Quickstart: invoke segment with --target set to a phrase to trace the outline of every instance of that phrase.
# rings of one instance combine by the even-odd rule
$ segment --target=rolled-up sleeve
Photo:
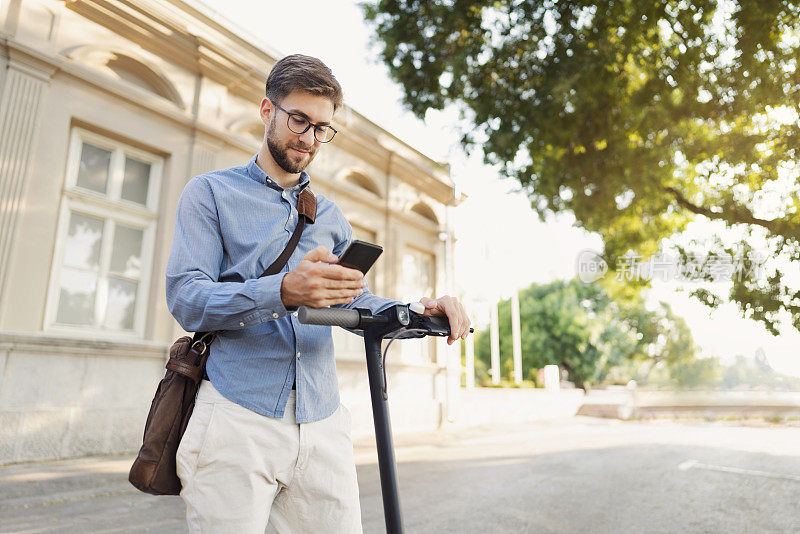
[[[166,270],[166,295],[168,308],[180,325],[188,332],[227,330],[244,328],[282,317],[288,313],[281,299],[280,290],[285,272],[240,282],[218,282],[224,253],[218,215],[211,188],[203,175],[194,178],[187,184],[178,202],[172,246]]]

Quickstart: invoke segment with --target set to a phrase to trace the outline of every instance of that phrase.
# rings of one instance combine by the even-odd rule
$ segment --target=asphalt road
[[[579,417],[564,421],[495,426],[398,437],[397,455],[404,523],[408,532],[589,532],[593,533],[752,532],[800,532],[800,427],[741,427],[718,424],[635,423]],[[0,532],[155,532],[162,533],[185,532],[182,502],[179,497],[154,497],[134,492],[124,479],[131,459],[118,457],[1,467],[0,472]],[[365,533],[384,532],[377,462],[372,444],[368,440],[355,442]]]

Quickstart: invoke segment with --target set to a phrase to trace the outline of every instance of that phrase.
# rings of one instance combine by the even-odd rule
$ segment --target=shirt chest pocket
[[[334,250],[337,246],[342,244],[346,237],[346,229],[342,224],[338,218],[321,216],[311,225],[307,225],[301,243],[305,242],[305,246],[310,250],[318,246],[324,246],[328,251],[341,254],[344,250],[338,251]],[[307,237],[311,238],[306,242]],[[308,236],[305,235],[308,231]]]
[[[312,250],[322,245],[328,252],[334,252],[334,248],[336,244],[334,237],[329,229],[320,227],[315,228],[316,224],[310,225],[307,224],[299,241],[296,249],[291,258],[290,266],[295,266]]]

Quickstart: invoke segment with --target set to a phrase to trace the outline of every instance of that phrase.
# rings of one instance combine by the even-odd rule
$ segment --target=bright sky
[[[469,198],[454,211],[453,224],[457,240],[456,253],[457,284],[468,310],[475,314],[475,324],[482,325],[488,321],[487,300],[499,295],[507,298],[513,289],[558,278],[572,278],[576,273],[577,256],[584,249],[600,250],[600,239],[572,226],[570,216],[565,216],[543,223],[535,216],[526,197],[514,191],[516,182],[500,179],[493,169],[482,164],[480,157],[468,157],[459,149],[453,125],[456,117],[454,112],[429,112],[423,123],[400,105],[401,91],[389,78],[385,68],[369,45],[370,34],[357,3],[349,0],[328,1],[318,0],[270,1],[246,0],[204,0],[205,4],[250,34],[256,41],[281,54],[302,53],[319,57],[331,68],[344,88],[346,102],[368,118],[434,159],[450,161],[452,178]],[[675,312],[686,319],[703,354],[729,360],[739,354],[752,357],[758,348],[763,348],[772,366],[780,372],[800,376],[800,333],[789,329],[779,337],[773,337],[755,322],[741,318],[732,304],[713,312],[683,294],[674,292],[674,284],[659,283],[651,293],[651,299],[668,301]]]

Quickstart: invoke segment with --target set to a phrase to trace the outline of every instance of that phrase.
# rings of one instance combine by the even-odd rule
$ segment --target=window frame
[[[74,127],[71,133],[61,203],[58,216],[57,231],[45,311],[44,331],[83,337],[88,335],[110,339],[142,339],[145,333],[150,285],[152,279],[159,197],[163,170],[164,158],[112,138],[106,137],[82,128]],[[95,300],[95,324],[83,326],[57,323],[57,317],[64,257],[69,228],[70,216],[72,212],[103,220],[103,234],[101,243]],[[132,330],[121,330],[104,327],[100,319],[107,305],[109,281],[112,276],[129,281],[128,277],[111,274],[110,267],[113,246],[112,235],[119,224],[142,231],[141,268],[136,296]],[[105,194],[79,187],[77,181],[83,142],[88,143],[112,152],[109,168],[109,175]],[[151,165],[146,203],[145,205],[121,198],[125,155]]]
[[[437,298],[437,273],[439,257],[435,253],[417,246],[410,242],[406,242],[403,247],[399,260],[400,265],[399,290],[402,299],[411,302],[409,299],[418,299],[422,297]],[[431,265],[431,270],[430,274],[431,280],[432,294],[428,295],[411,295],[405,292],[409,289],[405,286],[405,282],[403,271],[403,262],[408,254],[424,255],[429,257]],[[431,336],[410,340],[403,344],[403,351],[401,357],[403,363],[414,364],[436,364],[438,358],[437,351],[436,338]],[[411,351],[405,347],[412,347],[416,345],[426,347],[425,359],[420,362],[413,357],[409,357],[408,351]]]

